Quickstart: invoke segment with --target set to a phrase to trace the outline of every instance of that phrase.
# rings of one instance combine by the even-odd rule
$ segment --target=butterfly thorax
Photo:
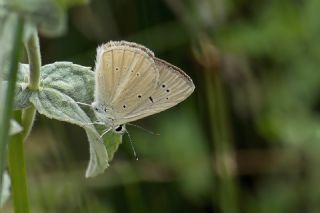
[[[106,126],[114,128],[112,127],[114,127],[114,122],[113,124],[114,118],[112,115],[112,108],[103,104],[97,103],[98,102],[93,102],[91,105],[98,120],[103,122],[107,125]]]
[[[96,103],[98,102],[93,102],[91,105],[93,109],[98,120],[104,122],[107,127],[107,129],[112,129],[112,131],[118,134],[122,134],[126,132],[126,129],[124,124],[116,125],[114,123],[115,118],[112,116],[113,114],[112,108],[109,106],[102,104]]]

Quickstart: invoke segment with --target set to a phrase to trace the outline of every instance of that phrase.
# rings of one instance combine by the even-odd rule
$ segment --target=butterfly
[[[181,102],[191,95],[195,88],[192,79],[179,68],[165,61],[155,57],[154,53],[150,50],[142,45],[136,43],[124,41],[111,41],[98,47],[95,68],[95,84],[94,101],[91,105],[98,120],[107,126],[105,133],[111,130],[118,134],[126,133],[125,124],[160,112],[172,107]]]

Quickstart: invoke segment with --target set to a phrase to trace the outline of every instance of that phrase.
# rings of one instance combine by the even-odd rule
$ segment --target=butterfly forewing
[[[152,56],[152,52],[147,52],[146,50],[142,49],[140,45],[134,45],[134,43],[124,42],[110,42],[98,48],[98,54],[96,66],[96,90],[95,97],[97,102],[103,104],[112,108],[116,117],[120,117],[124,114],[126,114],[134,108],[149,95],[154,89],[159,78],[159,74],[154,63]]]
[[[150,96],[142,103],[140,102],[135,108],[120,119],[117,119],[116,123],[119,124],[125,123],[140,119],[147,116],[157,113],[172,107],[186,99],[193,91],[195,87],[190,77],[186,75],[183,71],[176,67],[160,59],[154,58],[155,64],[159,73],[159,78],[156,87],[152,92]]]
[[[112,102],[112,105],[114,109],[116,119],[120,119],[127,116],[135,109],[140,105],[144,103],[152,93],[156,87],[158,82],[159,74],[157,70],[153,61],[148,58],[142,57],[133,69],[128,71],[130,72],[129,77],[126,83],[121,86],[121,93],[117,96],[116,96]]]

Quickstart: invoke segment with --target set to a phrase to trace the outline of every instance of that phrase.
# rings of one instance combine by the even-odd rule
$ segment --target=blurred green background
[[[89,158],[88,142],[83,129],[38,115],[32,133],[26,144],[26,152],[31,211],[36,213],[67,212],[85,213],[90,212],[130,212],[134,213],[155,212],[221,212],[226,213],[255,212],[320,212],[320,122],[319,118],[320,102],[320,35],[320,0],[272,0],[266,1],[230,0],[92,0],[89,5],[74,8],[68,11],[68,31],[59,38],[40,37],[43,64],[59,61],[69,61],[86,66],[94,66],[97,45],[113,40],[127,40],[143,44],[155,52],[156,56],[166,60],[184,70],[194,81],[196,89],[192,96],[178,106],[134,123],[161,135],[153,135],[133,127],[128,128],[140,159],[136,162],[127,135],[110,165],[103,175],[85,180],[84,174]],[[12,212],[11,202],[5,205],[4,212]]]

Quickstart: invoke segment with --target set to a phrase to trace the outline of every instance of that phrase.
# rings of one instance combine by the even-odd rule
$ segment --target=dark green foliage
[[[47,32],[43,21],[38,19],[40,28],[44,26],[40,39],[43,65],[62,60],[83,66],[94,67],[96,46],[111,40],[126,40],[141,43],[155,52],[156,56],[176,65],[193,78],[196,88],[194,94],[186,101],[171,109],[134,123],[161,135],[151,135],[139,128],[127,126],[131,139],[140,158],[137,162],[134,157],[126,134],[122,143],[111,134],[105,139],[109,160],[113,159],[106,171],[95,178],[85,179],[83,173],[89,158],[87,140],[83,129],[38,116],[26,147],[27,169],[30,180],[29,192],[31,212],[223,212],[275,213],[290,212],[316,212],[320,210],[319,166],[320,138],[319,101],[320,93],[320,26],[319,22],[320,0],[251,1],[247,0],[153,0],[97,0],[86,6],[73,8],[60,20],[48,11],[48,18],[56,27]],[[72,99],[90,104],[91,100],[88,94],[93,92],[91,75],[87,86],[78,84],[77,89],[83,95],[75,96],[68,88],[70,78],[61,78],[43,85],[43,90],[31,96],[31,103],[38,105],[51,93]],[[85,107],[69,104],[64,112],[78,113],[80,120],[71,122],[83,126],[91,119]],[[73,2],[65,3],[61,0],[55,5],[62,11]],[[18,86],[17,93],[21,95],[21,100],[29,99],[30,94],[21,94]],[[54,39],[45,38],[49,34],[62,36]],[[41,113],[53,118],[54,113],[48,111]],[[74,83],[83,82],[80,75]],[[5,207],[5,213],[11,207],[9,202]],[[18,83],[24,80],[23,76],[18,76]],[[54,102],[64,101],[61,96]],[[36,18],[31,11],[29,18]],[[29,103],[21,102],[22,107]]]

